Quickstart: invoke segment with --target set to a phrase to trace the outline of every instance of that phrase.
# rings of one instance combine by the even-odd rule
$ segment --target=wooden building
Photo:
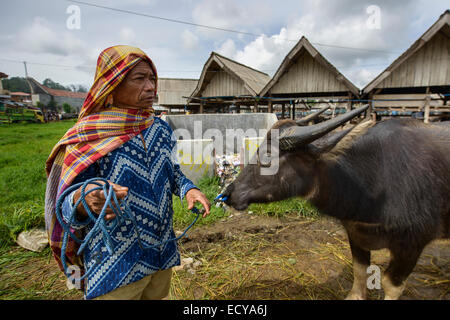
[[[46,109],[49,106],[53,106],[60,111],[62,110],[62,104],[67,103],[72,107],[76,109],[77,113],[80,112],[82,106],[87,95],[87,93],[79,92],[74,92],[66,90],[53,89],[45,86],[41,84],[33,78],[29,77],[27,79],[31,89],[31,93],[32,103],[35,107],[38,102],[42,103]]]
[[[302,37],[284,59],[273,77],[261,91],[260,94],[261,99],[268,105],[268,111],[271,113],[275,106],[277,110],[281,105],[281,118],[285,118],[285,110],[286,104],[291,118],[295,118],[296,108],[305,110],[320,107],[321,103],[313,103],[321,100],[326,102],[333,98],[333,101],[346,100],[342,102],[335,102],[333,108],[352,109],[352,102],[347,100],[352,100],[359,97],[359,89],[344,76],[328,61],[314,47],[305,37]]]
[[[400,114],[409,115],[413,112],[419,112],[424,111],[424,116],[426,123],[431,109],[431,114],[438,115],[450,111],[448,101],[450,90],[450,11],[446,10],[434,24],[397,59],[363,89],[364,98],[373,99],[371,106],[376,113],[389,115]]]
[[[175,113],[196,112],[199,107],[198,103],[191,103],[188,109],[187,104],[187,97],[189,97],[196,87],[199,79],[191,79],[169,78],[158,78],[158,102],[156,108],[158,105],[162,112],[167,112],[168,114]]]
[[[243,110],[258,112],[258,102],[257,95],[270,79],[269,75],[232,60],[214,52],[213,51],[205,64],[202,71],[201,76],[195,89],[190,96],[189,103],[199,103],[199,108],[198,113],[212,113],[233,112],[234,110],[238,113]]]

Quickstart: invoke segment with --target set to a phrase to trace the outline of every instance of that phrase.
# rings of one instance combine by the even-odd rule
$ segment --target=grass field
[[[325,219],[316,219],[318,213],[313,207],[301,199],[296,198],[274,203],[251,205],[247,210],[253,214],[232,213],[213,206],[210,215],[205,219],[200,219],[188,236],[179,242],[181,255],[203,262],[194,274],[184,271],[174,271],[170,299],[342,299],[350,288],[352,279],[350,250],[345,237],[336,232],[342,227]],[[73,120],[43,124],[21,124],[0,126],[0,299],[82,299],[82,294],[76,290],[67,290],[63,273],[58,269],[49,248],[40,253],[31,252],[17,246],[14,241],[20,231],[34,227],[44,227],[44,196],[46,183],[45,162],[53,146],[73,123]],[[448,243],[444,242],[429,247],[414,275],[406,296],[413,299],[448,298],[447,255]],[[186,201],[181,205],[180,198],[173,196],[175,230],[182,230],[194,219],[194,215],[188,213]],[[216,178],[205,178],[197,184],[212,203],[220,189]],[[389,253],[374,254],[375,263],[385,266]],[[371,298],[381,298],[381,293],[377,291],[371,294]]]
[[[41,253],[34,253],[19,248],[15,243],[15,239],[21,231],[37,227],[44,227],[44,199],[46,184],[45,162],[55,144],[74,123],[73,119],[65,121],[43,124],[17,124],[0,126],[0,270],[0,299],[32,299],[36,297],[43,299],[60,299],[74,297],[79,297],[79,293],[69,293],[63,286],[55,291],[53,283],[63,283],[63,274],[57,269],[49,248]],[[315,210],[299,198],[265,205],[253,205],[248,209],[256,214],[279,216],[292,212],[303,215],[315,215]],[[184,229],[193,221],[194,215],[188,213],[186,200],[182,205],[180,199],[174,195],[173,201],[174,215],[174,227],[178,230]],[[204,178],[197,184],[212,203],[214,199],[220,191],[217,178]],[[210,215],[205,219],[199,219],[194,228],[213,223],[229,216],[231,212],[212,206]],[[37,274],[33,267],[39,262],[42,275]],[[42,280],[44,273],[46,281]]]
[[[55,144],[73,124],[73,120],[55,122],[44,124],[17,124],[0,126],[0,195],[0,242],[2,247],[11,245],[19,232],[30,228],[44,226],[44,198],[46,183],[45,162]],[[301,212],[306,215],[313,213],[313,209],[303,201],[298,198],[281,202],[265,205],[252,205],[249,209],[257,213],[277,215],[292,212]],[[174,197],[174,226],[181,228],[187,226],[195,216],[188,214],[186,200],[182,206],[179,197]],[[205,178],[199,182],[199,186],[212,203],[220,190],[217,179],[213,178]],[[200,219],[198,225],[207,224],[222,219],[230,213],[214,206],[210,216],[205,219]]]
[[[4,125],[0,126],[0,242],[2,247],[11,245],[15,237],[22,230],[38,226],[44,226],[44,198],[46,183],[45,162],[54,145],[75,121],[62,121],[45,124],[24,124]]]

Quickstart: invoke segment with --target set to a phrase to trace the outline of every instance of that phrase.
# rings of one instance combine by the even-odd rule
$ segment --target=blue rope
[[[180,236],[152,245],[147,246],[142,243],[136,221],[128,205],[128,195],[119,203],[113,188],[106,179],[100,178],[93,178],[81,183],[75,184],[67,188],[59,197],[56,204],[55,213],[57,219],[64,231],[61,252],[61,260],[64,271],[68,278],[71,274],[67,271],[66,253],[68,241],[70,237],[80,244],[77,255],[81,254],[93,236],[102,231],[102,239],[110,255],[114,253],[115,248],[110,233],[114,228],[128,220],[132,222],[137,235],[138,243],[142,250],[146,250],[151,249],[172,241],[177,241],[183,237],[187,232],[196,222],[201,214],[199,210],[194,207],[191,211],[197,214],[195,219],[185,230]],[[82,226],[86,226],[93,222],[94,224],[92,228],[83,239],[79,239],[71,230],[70,226],[75,220],[77,207],[82,203],[88,215],[85,221],[80,222],[76,222]],[[96,215],[90,209],[85,199],[88,194],[97,190],[102,190],[105,196],[106,200],[100,214]],[[74,205],[67,224],[62,217],[61,209],[62,203],[66,196],[81,187],[81,195],[78,201]],[[114,219],[110,220],[110,227],[105,219],[106,211],[108,207],[112,209],[115,215]],[[86,269],[84,274],[79,280],[88,277],[94,268]],[[98,186],[86,192],[86,188],[89,183]]]

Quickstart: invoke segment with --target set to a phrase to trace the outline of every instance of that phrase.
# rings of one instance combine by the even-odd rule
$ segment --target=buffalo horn
[[[279,146],[280,150],[290,150],[302,145],[305,145],[321,137],[348,121],[362,113],[368,109],[369,105],[366,105],[361,107],[329,120],[321,123],[310,126],[293,126],[289,128],[280,134],[279,141]]]
[[[316,112],[312,113],[307,116],[296,121],[297,125],[301,126],[305,126],[311,121],[316,118],[325,111],[330,108],[329,104],[328,106],[322,108]]]

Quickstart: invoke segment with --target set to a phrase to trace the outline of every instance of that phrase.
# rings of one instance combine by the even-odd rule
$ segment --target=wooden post
[[[375,112],[374,111],[371,115],[371,118],[373,122],[376,122],[376,119],[377,117]]]
[[[268,113],[272,113],[273,111],[272,104],[272,100],[269,100],[268,105]]]
[[[203,110],[204,106],[203,105],[203,101],[201,101],[200,104],[199,113],[202,114],[203,114]]]
[[[282,103],[282,113],[281,118],[284,119],[285,119],[285,103]]]
[[[430,107],[430,100],[429,87],[427,87],[426,92],[427,95],[426,96],[424,112],[424,123],[429,123]]]
[[[254,106],[254,113],[258,113],[259,112],[258,107],[258,103],[259,102],[255,101]]]
[[[295,120],[295,104],[294,102],[291,106],[291,111],[292,109],[291,115],[291,119],[294,120]]]
[[[369,104],[368,102],[369,106],[369,107],[366,111],[365,117],[368,118],[370,118],[372,112],[374,108],[373,107],[373,95],[371,92],[369,95]]]
[[[348,110],[346,110],[347,112],[351,111],[352,107],[352,95],[350,92],[348,95],[348,99],[346,109]]]

